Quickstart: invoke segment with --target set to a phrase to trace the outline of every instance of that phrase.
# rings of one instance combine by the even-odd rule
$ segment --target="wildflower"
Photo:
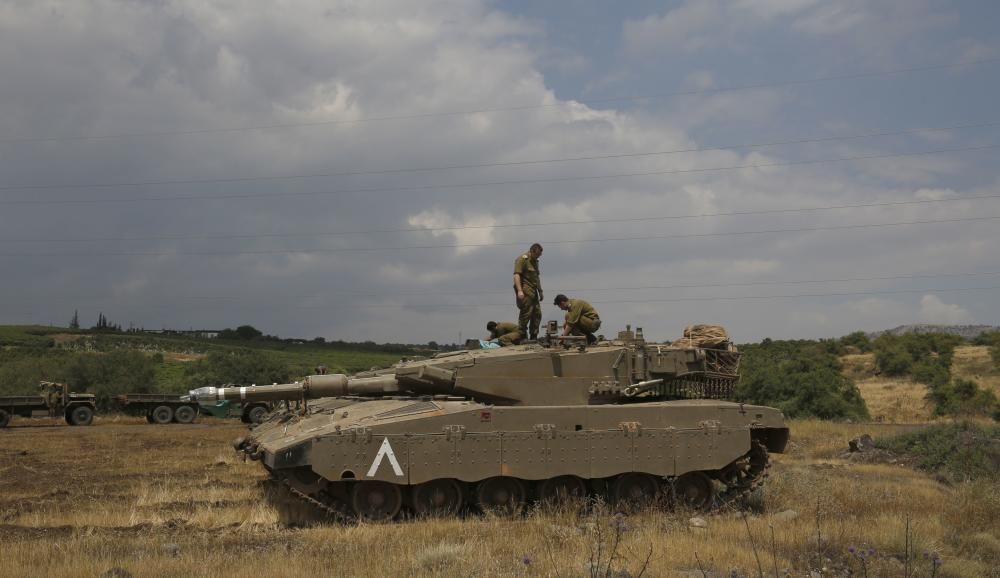
[[[529,555],[524,555],[521,560],[524,566],[530,566],[532,562],[532,560]]]

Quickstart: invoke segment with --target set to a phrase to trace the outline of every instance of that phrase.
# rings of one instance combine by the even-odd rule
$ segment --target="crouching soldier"
[[[601,321],[595,308],[585,300],[579,299],[569,299],[565,294],[558,294],[553,303],[566,312],[562,335],[579,335],[586,336],[589,345],[597,342],[597,338],[594,334],[601,327]]]
[[[490,340],[496,340],[502,346],[508,346],[518,343],[522,337],[517,324],[512,322],[502,322],[498,323],[494,321],[489,321],[486,327],[490,334]]]

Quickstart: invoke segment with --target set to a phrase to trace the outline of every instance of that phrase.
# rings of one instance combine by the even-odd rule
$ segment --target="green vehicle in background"
[[[242,403],[226,400],[220,400],[212,402],[205,401],[199,403],[199,410],[202,415],[207,415],[220,418],[229,418],[238,417],[245,423],[261,423],[272,410],[271,404],[263,402]]]

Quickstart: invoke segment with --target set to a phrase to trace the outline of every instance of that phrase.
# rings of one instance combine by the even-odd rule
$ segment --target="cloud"
[[[973,317],[967,310],[956,304],[945,303],[937,296],[932,294],[928,294],[921,297],[919,316],[920,321],[924,323],[949,325],[954,324],[967,324],[973,322]]]
[[[626,323],[644,326],[651,337],[674,338],[688,323],[716,321],[742,338],[824,336],[909,322],[922,313],[904,297],[808,295],[913,288],[914,280],[806,282],[925,272],[995,270],[996,232],[990,222],[918,227],[824,230],[847,224],[989,215],[985,201],[813,211],[815,207],[971,196],[996,189],[995,169],[981,158],[951,157],[894,163],[818,163],[742,170],[735,167],[915,149],[925,137],[691,151],[714,146],[871,131],[883,126],[934,125],[919,111],[845,90],[796,95],[790,90],[766,89],[588,104],[552,76],[581,74],[580,87],[613,77],[606,93],[623,96],[724,87],[785,72],[775,54],[858,58],[856,49],[888,15],[904,16],[911,31],[919,19],[940,23],[943,11],[849,4],[866,15],[858,30],[818,34],[793,27],[827,5],[809,0],[708,0],[633,19],[609,7],[611,22],[584,21],[604,34],[568,29],[554,7],[528,18],[486,1],[299,2],[294,10],[268,3],[244,8],[223,0],[132,3],[51,1],[0,5],[0,174],[0,258],[6,279],[0,291],[0,322],[47,322],[106,313],[113,321],[153,327],[224,327],[250,323],[271,334],[402,341],[453,341],[460,331],[477,335],[485,319],[515,316],[509,293],[513,259],[534,240],[547,245],[541,268],[547,295],[565,291],[598,303],[609,334]],[[974,301],[961,296],[953,304],[979,320],[996,313],[996,296]],[[19,189],[15,186],[161,182],[174,184]],[[586,36],[580,49],[551,49],[555,37]],[[924,88],[909,100],[947,109]],[[952,141],[965,144],[969,135],[954,130]],[[949,304],[929,307],[960,317]],[[873,117],[851,116],[867,106]],[[920,46],[937,50],[936,38]],[[561,315],[546,305],[547,319]]]

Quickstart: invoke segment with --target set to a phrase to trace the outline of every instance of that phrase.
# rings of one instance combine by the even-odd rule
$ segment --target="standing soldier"
[[[537,242],[530,247],[528,252],[517,257],[514,264],[513,283],[516,299],[515,303],[519,310],[518,329],[522,336],[527,336],[531,340],[537,340],[541,318],[541,308],[540,303],[543,298],[538,261],[543,252],[542,246]]]
[[[506,346],[513,345],[520,341],[521,335],[518,330],[518,324],[511,322],[501,322],[489,321],[486,327],[490,335],[490,340],[496,340],[500,346]]]
[[[566,312],[563,335],[585,335],[589,344],[596,343],[597,339],[594,333],[601,327],[601,321],[596,310],[589,302],[581,299],[569,299],[566,295],[558,294],[553,303]]]

